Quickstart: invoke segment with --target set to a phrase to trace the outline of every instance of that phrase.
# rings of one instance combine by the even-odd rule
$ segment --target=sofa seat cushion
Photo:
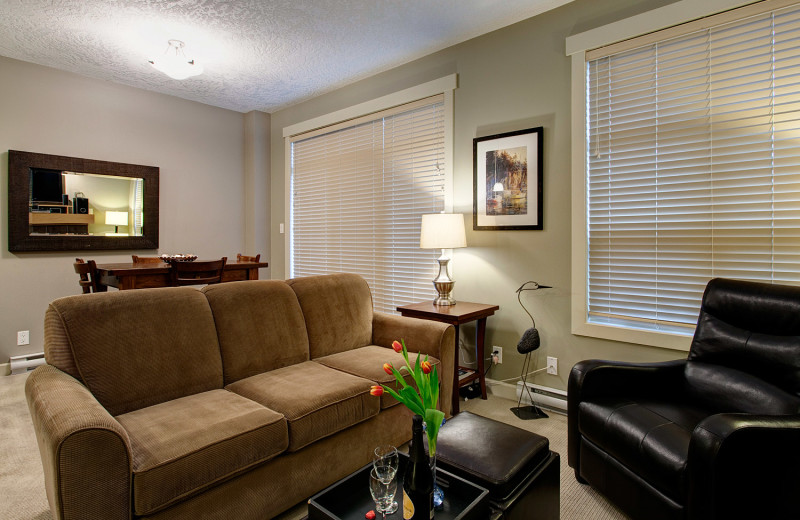
[[[398,385],[394,376],[386,373],[383,369],[383,364],[388,362],[398,369],[406,364],[401,353],[397,353],[393,349],[375,345],[371,345],[318,358],[314,361],[334,369],[364,378],[379,384],[385,385],[398,391]],[[380,398],[381,410],[400,403],[386,392]],[[401,371],[407,384],[416,387],[413,379],[407,371]],[[438,359],[429,356],[428,360],[436,367],[440,364]],[[409,360],[413,366],[417,357],[415,353],[409,353]],[[442,369],[439,365],[437,372]],[[425,355],[419,359],[424,360]]]
[[[679,503],[683,501],[686,492],[685,471],[691,435],[697,424],[709,415],[707,411],[687,403],[668,403],[644,400],[612,399],[580,403],[578,423],[581,434],[590,441],[603,449],[640,477],[654,485],[658,490]]]
[[[369,394],[372,381],[332,369],[312,361],[307,361],[240,380],[227,386],[229,390],[283,414],[288,422],[289,438],[289,451],[296,451],[311,443],[345,429],[376,415],[379,411],[379,401]]]
[[[288,445],[288,433],[286,421],[281,414],[231,392],[219,389],[188,396],[117,416],[117,419],[129,435],[132,454],[133,486],[133,503],[135,515],[147,515],[269,459],[285,451]]]

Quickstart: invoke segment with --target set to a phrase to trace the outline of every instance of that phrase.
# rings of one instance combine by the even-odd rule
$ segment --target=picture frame
[[[473,230],[543,230],[543,183],[542,179],[543,151],[543,127],[537,127],[473,139],[473,167],[474,171],[473,196]]]

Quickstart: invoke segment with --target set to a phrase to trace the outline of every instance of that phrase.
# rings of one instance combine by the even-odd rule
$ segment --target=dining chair
[[[150,264],[163,263],[163,260],[159,257],[142,257],[135,255],[131,255],[134,264]]]
[[[222,260],[193,262],[172,262],[170,272],[171,280],[173,286],[181,286],[220,283],[223,270],[228,258],[223,256]]]
[[[98,277],[96,263],[94,260],[89,260],[88,262],[81,258],[76,258],[73,265],[76,273],[80,275],[79,284],[82,289],[84,294],[96,292],[106,292],[107,289],[105,285],[98,283]]]
[[[239,253],[238,255],[237,253],[237,262],[251,262],[255,263],[259,262],[260,258],[260,254],[259,254],[255,256],[250,256],[244,255]]]

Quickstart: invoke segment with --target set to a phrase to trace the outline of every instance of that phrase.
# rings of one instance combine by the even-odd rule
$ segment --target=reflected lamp
[[[115,226],[115,233],[119,233],[118,226],[127,226],[129,222],[128,221],[128,212],[124,211],[106,211],[105,218],[105,224]]]

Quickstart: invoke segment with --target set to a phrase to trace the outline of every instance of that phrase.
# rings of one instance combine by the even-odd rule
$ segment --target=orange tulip
[[[428,361],[423,361],[420,365],[421,368],[424,374],[429,374],[432,370],[432,364]]]
[[[388,363],[384,363],[383,366],[383,370],[389,375],[393,375],[393,369],[392,365]]]
[[[398,341],[394,340],[392,344],[392,349],[393,347],[394,351],[398,353],[402,352],[402,344]]]
[[[384,390],[382,386],[377,385],[373,385],[370,390],[370,394],[373,396],[381,396],[384,392]]]

